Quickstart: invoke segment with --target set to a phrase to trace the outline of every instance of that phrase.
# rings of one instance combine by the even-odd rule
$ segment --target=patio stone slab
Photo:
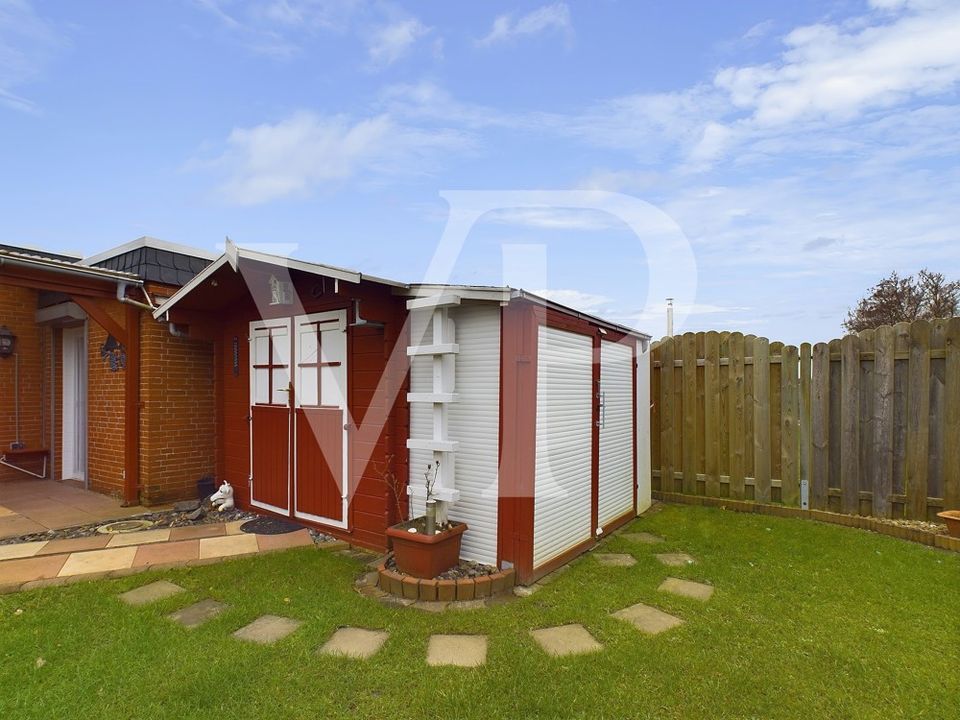
[[[486,635],[432,635],[429,640],[427,655],[427,665],[434,666],[478,667],[485,664],[486,660],[488,642]]]
[[[171,541],[179,541],[221,536],[225,535],[225,528],[223,523],[213,523],[189,526],[171,528],[169,539]]]
[[[133,567],[182,563],[197,559],[199,555],[199,540],[184,540],[186,541],[161,543],[139,546],[133,563]]]
[[[544,651],[553,656],[562,656],[584,654],[599,651],[603,647],[581,624],[571,624],[562,626],[550,627],[531,631],[531,635]]]
[[[227,604],[208,598],[176,611],[167,616],[171,620],[189,629],[197,627],[214,618],[229,607]]]
[[[290,533],[286,533],[277,535],[256,535],[259,548],[262,551],[268,551],[286,549],[297,547],[313,546],[313,541],[308,528]]]
[[[250,534],[241,534],[218,537],[200,539],[200,559],[213,558],[255,553],[259,550],[257,536]]]
[[[46,545],[48,541],[34,541],[34,542],[0,545],[0,561],[14,559],[33,557]]]
[[[56,577],[67,559],[67,555],[54,555],[10,560],[0,563],[0,585],[24,583],[42,579]]]
[[[656,558],[664,565],[672,567],[680,567],[695,564],[697,560],[688,554],[680,552],[668,553],[656,554]]]
[[[669,577],[658,587],[658,590],[667,592],[689,598],[705,601],[709,600],[715,590],[713,586],[702,583]]]
[[[614,553],[594,553],[594,556],[601,565],[616,567],[629,567],[635,565],[637,561],[634,557],[628,554]]]
[[[237,535],[244,534],[240,527],[250,520],[246,520],[240,520],[228,522],[224,524],[226,535]]]
[[[169,539],[170,531],[169,527],[135,532],[116,534],[110,540],[107,546],[109,548],[123,547],[153,543],[164,542]]]
[[[357,659],[366,659],[376,654],[381,648],[390,635],[383,631],[351,627],[341,627],[335,631],[330,638],[318,651],[322,654],[351,657]]]
[[[59,576],[64,576],[107,572],[131,567],[138,548],[134,546],[119,548],[111,548],[86,552],[74,553],[70,555],[60,571]]]
[[[300,627],[301,621],[285,617],[270,615],[263,615],[246,626],[234,632],[233,636],[241,640],[266,645],[272,644],[284,638]]]
[[[640,631],[650,635],[655,635],[683,624],[683,620],[653,607],[640,603],[634,605],[613,613],[612,617],[626,621],[634,625]]]
[[[636,533],[623,533],[619,536],[633,542],[644,544],[656,544],[664,542],[664,538],[647,532],[638,532]]]
[[[139,606],[155,602],[175,595],[184,592],[184,588],[166,580],[160,580],[134,589],[119,595],[119,598],[128,605]]]
[[[40,555],[79,552],[105,548],[110,540],[110,536],[104,535],[97,535],[87,537],[68,539],[50,540],[36,555]]]

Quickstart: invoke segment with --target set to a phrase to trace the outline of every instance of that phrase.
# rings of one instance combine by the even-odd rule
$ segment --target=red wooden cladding
[[[253,495],[253,500],[279,508],[287,509],[289,497],[289,414],[287,407],[269,406],[253,406],[252,411],[253,432],[254,440],[252,464],[252,474],[255,479]]]
[[[343,476],[343,412],[338,408],[301,408],[296,411],[296,510],[300,512],[338,521],[343,520],[341,480]]]

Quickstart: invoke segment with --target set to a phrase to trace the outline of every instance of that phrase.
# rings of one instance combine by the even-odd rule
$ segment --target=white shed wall
[[[633,426],[635,410],[633,392],[634,377],[633,342],[626,344],[602,340],[600,346],[601,361],[600,376],[603,405],[599,437],[598,523],[601,527],[632,510],[634,505],[634,445]]]

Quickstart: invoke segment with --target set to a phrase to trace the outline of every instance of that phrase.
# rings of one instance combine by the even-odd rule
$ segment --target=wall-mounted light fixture
[[[6,358],[12,355],[15,349],[16,336],[10,330],[6,325],[0,327],[0,358]]]

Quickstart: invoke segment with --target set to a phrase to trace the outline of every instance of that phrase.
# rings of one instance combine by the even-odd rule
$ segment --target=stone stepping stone
[[[343,656],[359,659],[368,659],[377,653],[389,637],[388,632],[351,627],[341,627],[335,631],[328,641],[319,649],[319,653],[328,655]]]
[[[694,564],[696,563],[696,559],[685,553],[677,552],[675,553],[668,553],[656,554],[656,558],[664,565],[672,567],[680,567]]]
[[[655,635],[683,624],[683,620],[653,607],[640,603],[634,605],[613,613],[612,616],[630,623],[642,632],[651,635]]]
[[[298,620],[272,615],[265,615],[258,618],[251,623],[234,632],[233,636],[238,639],[264,645],[270,645],[282,639],[298,629],[302,622]]]
[[[477,667],[485,664],[487,652],[487,637],[483,635],[432,635],[429,640],[427,655],[427,663],[431,666]]]
[[[628,554],[616,553],[594,553],[594,556],[601,565],[616,567],[629,567],[635,565],[637,561],[634,557]]]
[[[160,580],[134,589],[119,595],[120,599],[128,605],[136,606],[140,606],[155,602],[172,596],[185,591],[184,588],[165,580]]]
[[[639,532],[637,533],[624,533],[619,536],[633,542],[644,544],[657,544],[665,541],[662,537],[646,532]]]
[[[564,656],[590,653],[599,651],[603,647],[581,624],[571,624],[562,626],[550,627],[531,631],[531,635],[544,651],[553,656]]]
[[[227,604],[208,598],[181,609],[167,616],[171,620],[178,623],[186,628],[191,629],[199,626],[212,619],[228,608]]]
[[[714,591],[714,587],[706,584],[692,581],[669,577],[663,581],[657,590],[668,592],[677,595],[702,601],[706,601],[710,599]]]

